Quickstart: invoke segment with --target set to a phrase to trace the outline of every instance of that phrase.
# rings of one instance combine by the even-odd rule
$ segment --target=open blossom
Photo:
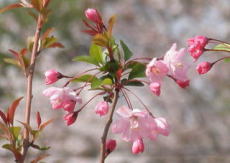
[[[91,8],[87,8],[89,9],[85,10],[85,15],[87,18],[88,19],[98,24],[100,24],[102,21],[102,19],[99,13],[96,9]]]
[[[79,96],[76,95],[76,92],[75,92],[71,89],[67,87],[61,88],[54,87],[50,87],[43,91],[43,94],[48,97],[49,97],[51,104],[53,109],[59,109],[63,108],[65,110],[69,112],[73,112],[74,109],[76,104],[77,103],[81,104],[82,100]]]
[[[96,106],[95,109],[95,113],[101,116],[103,116],[107,114],[109,109],[109,107],[108,102],[102,101],[103,102],[99,102]]]
[[[118,118],[113,124],[112,127],[112,132],[117,134],[121,134],[121,136],[124,141],[133,142],[141,138],[148,138],[152,140],[156,139],[157,135],[161,134],[164,135],[169,135],[165,133],[169,133],[169,128],[167,123],[165,119],[163,118],[157,119],[159,118],[154,118],[146,111],[142,111],[138,109],[136,109],[132,110],[125,106],[124,106],[122,107],[121,107],[117,110]]]
[[[196,37],[188,39],[187,41],[188,47],[188,51],[192,57],[196,60],[203,54],[205,47],[208,42],[208,38],[207,38],[204,36],[196,36]]]
[[[208,72],[212,67],[212,64],[209,62],[203,62],[199,64],[198,65],[196,68],[197,72],[200,74],[204,74]]]
[[[132,153],[135,154],[143,153],[144,151],[144,146],[143,139],[138,139],[134,141],[132,147]]]
[[[177,45],[174,43],[170,49],[165,55],[164,58],[165,63],[166,63],[169,70],[168,74],[176,81],[180,83],[185,83],[189,84],[189,80],[187,76],[187,72],[190,66],[189,66],[188,62],[186,62],[184,57],[186,52],[184,48],[181,49],[177,51],[177,49],[176,51]]]
[[[67,126],[68,124],[68,126],[72,124],[76,121],[78,114],[73,112],[71,113],[67,113],[64,117],[64,119],[66,123]]]
[[[53,84],[54,83],[62,77],[62,74],[53,69],[46,71],[45,74],[45,83],[46,85]]]
[[[151,81],[149,82],[154,82],[161,83],[163,78],[164,77],[166,76],[169,70],[167,66],[164,61],[160,60],[157,60],[157,58],[153,58],[151,62],[147,65],[146,72],[146,74],[147,78]]]

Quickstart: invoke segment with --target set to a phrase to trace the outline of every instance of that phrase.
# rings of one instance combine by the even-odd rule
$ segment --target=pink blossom
[[[157,117],[159,118],[155,118],[155,121],[157,125],[156,130],[161,134],[165,136],[168,136],[170,132],[169,126],[165,118],[161,117]]]
[[[130,141],[132,142],[138,139],[143,138],[148,138],[152,140],[155,140],[158,134],[164,133],[160,130],[158,120],[150,115],[147,111],[142,111],[138,109],[134,109],[132,110],[125,106],[124,106],[122,107],[121,107],[117,110],[118,118],[113,124],[112,127],[112,132],[116,134],[121,134],[122,139],[125,141]],[[166,129],[168,125],[165,125],[165,131]],[[166,120],[164,124],[167,124]]]
[[[62,74],[53,69],[46,71],[45,74],[45,81],[46,85],[48,85],[54,83],[62,77]]]
[[[110,139],[106,141],[106,153],[108,154],[115,150],[116,146],[116,140],[112,139]]]
[[[161,92],[160,86],[161,87],[160,83],[154,82],[149,85],[150,89],[155,95],[159,96]]]
[[[50,87],[43,91],[43,94],[51,99],[50,100],[53,109],[59,109],[63,108],[65,110],[69,112],[72,112],[74,110],[76,103],[81,104],[82,101],[80,97],[76,95],[76,93],[71,89],[67,87],[61,88],[54,87]]]
[[[176,82],[181,88],[185,88],[189,86],[190,84],[190,80],[180,81],[182,80],[176,80]]]
[[[71,125],[76,121],[78,114],[74,112],[71,112],[67,113],[64,117],[64,119],[66,123],[66,125],[69,125],[67,126]]]
[[[164,76],[165,77],[167,74],[169,69],[168,68],[164,61],[160,60],[157,60],[157,58],[153,58],[151,62],[147,65],[146,71],[146,75],[148,79],[152,82],[154,82],[161,83]]]
[[[203,62],[199,64],[198,65],[196,68],[197,72],[200,74],[204,74],[208,72],[212,67],[212,64],[209,62]]]
[[[170,49],[165,55],[164,58],[164,60],[169,69],[168,75],[172,76],[177,82],[177,80],[183,82],[184,82],[188,81],[187,72],[190,66],[189,65],[185,60],[185,54],[186,52],[184,48],[183,48],[178,51],[176,50],[177,46],[175,42]]]
[[[101,116],[103,116],[107,114],[109,109],[109,107],[108,102],[102,101],[103,102],[99,102],[96,106],[95,109],[95,113]]]
[[[102,21],[102,19],[99,13],[96,9],[91,8],[87,8],[89,9],[85,10],[85,15],[87,18],[88,19],[98,24],[100,24]]]
[[[188,47],[188,51],[195,60],[196,60],[203,54],[205,47],[206,46],[208,42],[208,38],[207,38],[204,36],[196,36],[196,37],[188,39],[187,41]]]
[[[144,152],[144,144],[142,139],[138,139],[134,141],[132,147],[132,153],[134,154],[138,154]]]

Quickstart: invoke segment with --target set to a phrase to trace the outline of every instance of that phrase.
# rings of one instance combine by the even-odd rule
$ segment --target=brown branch
[[[35,66],[37,54],[38,53],[39,43],[41,31],[43,24],[42,16],[40,15],[39,15],[37,20],[37,24],[35,33],[34,38],[34,42],[31,55],[30,64],[27,76],[27,84],[26,99],[25,116],[25,123],[29,125],[30,123],[31,106],[32,102],[32,94],[33,82],[33,78]],[[24,136],[23,148],[22,153],[22,157],[20,161],[18,162],[22,163],[24,162],[28,149],[30,145],[29,140],[29,131],[25,129]]]
[[[106,124],[104,128],[103,134],[101,138],[101,150],[100,159],[100,163],[104,163],[107,155],[106,154],[106,141],[109,129],[111,125],[113,119],[113,115],[115,110],[119,95],[119,90],[116,90],[114,100],[112,105],[112,109],[110,113],[109,117]]]

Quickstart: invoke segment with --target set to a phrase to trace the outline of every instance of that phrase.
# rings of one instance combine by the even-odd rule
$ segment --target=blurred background
[[[157,56],[163,56],[175,41],[180,48],[185,47],[187,38],[197,35],[202,35],[230,42],[230,0],[224,0],[136,0],[53,0],[52,8],[53,12],[48,23],[44,28],[53,27],[57,28],[54,35],[58,37],[66,47],[62,49],[47,50],[39,57],[34,81],[33,118],[35,119],[35,112],[40,111],[44,121],[54,117],[58,119],[54,123],[47,127],[40,138],[40,144],[51,146],[50,150],[46,152],[52,155],[43,161],[51,163],[87,163],[98,162],[99,152],[99,141],[106,118],[101,118],[94,113],[94,107],[97,102],[103,100],[99,98],[90,104],[86,110],[80,114],[76,123],[70,127],[66,127],[62,119],[63,112],[52,110],[47,98],[42,96],[42,92],[45,88],[43,71],[54,68],[66,75],[72,75],[85,70],[86,64],[72,62],[72,58],[78,55],[87,54],[90,43],[90,37],[81,32],[84,28],[81,21],[84,17],[83,12],[86,8],[94,7],[100,10],[106,21],[112,15],[117,15],[117,22],[114,29],[115,38],[124,40],[137,57],[144,56],[152,57]],[[171,134],[167,137],[160,136],[157,142],[145,142],[145,153],[135,156],[131,152],[131,144],[121,141],[119,135],[110,134],[109,137],[118,140],[117,149],[107,159],[107,163],[230,163],[230,84],[229,63],[222,63],[216,65],[207,75],[199,76],[195,71],[195,66],[190,70],[191,86],[187,89],[181,89],[172,81],[167,79],[163,82],[162,95],[158,97],[152,95],[148,88],[131,88],[151,109],[154,115],[165,117],[171,125]],[[35,26],[33,19],[22,9],[16,9],[0,15],[0,107],[6,109],[13,99],[25,95],[25,80],[20,70],[3,62],[3,58],[9,56],[8,49],[20,49],[26,45],[26,38],[33,35]],[[7,151],[0,148],[0,163],[8,163],[13,162],[13,156]],[[199,61],[212,61],[225,54],[206,53]],[[16,120],[23,120],[23,114],[24,102],[22,102],[16,116]],[[28,162],[41,152],[31,149]],[[2,7],[17,0],[0,0],[0,6]],[[84,101],[93,95],[93,92],[84,92],[82,96]],[[141,109],[141,105],[133,98],[133,104]],[[55,86],[62,86],[64,82],[60,80]],[[118,105],[126,104],[122,98]],[[0,145],[5,143],[0,139]],[[73,88],[79,86],[75,84]]]

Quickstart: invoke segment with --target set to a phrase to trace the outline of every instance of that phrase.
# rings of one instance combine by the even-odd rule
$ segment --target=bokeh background
[[[42,91],[47,88],[44,84],[43,73],[46,69],[54,68],[65,74],[72,75],[82,71],[87,65],[79,63],[72,62],[72,58],[78,55],[87,54],[90,43],[90,37],[81,32],[84,29],[80,19],[84,18],[83,11],[89,7],[95,7],[101,11],[106,20],[115,13],[117,17],[114,33],[117,40],[122,39],[127,43],[137,57],[149,56],[147,57],[162,56],[169,49],[172,43],[176,42],[179,47],[185,47],[187,38],[197,35],[203,35],[230,42],[230,0],[118,0],[53,0],[52,8],[53,12],[48,23],[45,28],[56,27],[55,35],[66,45],[64,49],[47,50],[39,57],[34,82],[33,116],[35,119],[35,112],[40,110],[43,120],[58,118],[55,122],[46,128],[40,139],[40,144],[52,146],[48,152],[51,156],[44,160],[50,163],[90,163],[97,162],[99,155],[99,141],[106,118],[99,118],[93,111],[95,103],[103,99],[99,98],[88,106],[86,110],[80,114],[76,123],[70,127],[66,127],[62,119],[63,112],[52,110],[47,98],[42,96]],[[107,163],[230,163],[230,86],[229,63],[222,63],[217,65],[206,75],[200,76],[195,73],[195,63],[190,72],[191,86],[187,89],[181,89],[169,79],[165,79],[162,90],[162,95],[158,97],[152,95],[148,88],[130,88],[142,98],[156,116],[162,116],[168,119],[171,126],[171,133],[169,137],[161,137],[155,142],[146,142],[145,153],[135,156],[130,152],[131,144],[121,141],[119,136],[111,134],[108,137],[117,139],[118,147],[107,159]],[[25,46],[27,37],[33,35],[35,26],[32,18],[28,16],[24,10],[16,9],[0,15],[0,108],[6,109],[13,99],[25,95],[25,81],[20,70],[3,62],[3,57],[10,56],[8,49],[19,49]],[[7,151],[0,148],[0,163],[13,163],[13,156]],[[208,53],[199,60],[212,61],[227,54]],[[23,114],[24,102],[22,102],[16,116],[16,120],[23,120]],[[30,150],[28,162],[39,154],[37,150]],[[82,96],[85,101],[94,93],[85,91]],[[17,0],[0,0],[1,7]],[[134,98],[133,102],[136,107],[142,107]],[[126,103],[120,99],[119,106]],[[63,81],[54,84],[60,87]],[[5,143],[0,139],[0,144]],[[75,84],[73,88],[79,86]]]

